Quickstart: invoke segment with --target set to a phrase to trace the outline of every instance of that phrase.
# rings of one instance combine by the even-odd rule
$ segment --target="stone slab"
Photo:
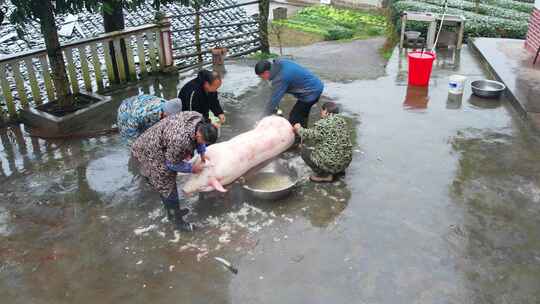
[[[519,113],[528,118],[536,127],[540,127],[540,122],[538,118],[540,115],[540,62],[533,66],[533,55],[524,48],[524,40],[514,39],[484,38],[475,38],[470,40],[469,45],[476,51],[480,58],[497,80],[503,82],[508,88],[506,93]]]

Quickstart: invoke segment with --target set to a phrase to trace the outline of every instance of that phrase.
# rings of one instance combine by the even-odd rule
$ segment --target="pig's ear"
[[[212,178],[209,183],[214,189],[220,192],[227,192],[227,191],[216,178]]]

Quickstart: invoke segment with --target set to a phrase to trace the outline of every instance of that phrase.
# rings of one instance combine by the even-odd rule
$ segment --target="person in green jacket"
[[[350,163],[352,159],[352,151],[351,132],[345,119],[339,114],[339,107],[334,102],[326,102],[321,109],[321,119],[315,123],[313,128],[304,128],[298,123],[294,125],[295,131],[303,141],[313,142],[314,148],[302,148],[302,157],[308,166],[314,171],[315,175],[311,176],[310,180],[314,182],[332,182],[337,174],[343,173]]]

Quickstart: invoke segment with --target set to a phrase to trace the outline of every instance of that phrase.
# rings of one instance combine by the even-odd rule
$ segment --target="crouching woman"
[[[306,141],[313,145],[310,147],[302,147],[302,157],[306,164],[314,171],[315,175],[311,176],[310,180],[314,182],[332,182],[337,174],[343,173],[350,163],[352,159],[352,151],[351,132],[346,120],[340,115],[338,105],[332,102],[327,102],[322,105],[320,114],[322,118],[314,124],[313,128],[304,128],[299,124],[294,125],[295,132],[301,137],[302,141]]]

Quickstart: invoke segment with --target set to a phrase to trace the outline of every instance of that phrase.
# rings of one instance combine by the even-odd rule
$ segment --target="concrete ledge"
[[[475,38],[469,40],[469,45],[474,52],[478,55],[483,65],[486,66],[493,78],[505,84],[507,88],[505,93],[511,102],[512,105],[521,116],[528,119],[534,127],[540,130],[540,63],[536,66],[532,65],[533,56],[524,48],[524,40],[512,39],[484,38]]]
[[[21,110],[20,115],[21,120],[24,124],[34,128],[45,130],[51,133],[62,134],[72,132],[84,128],[88,122],[91,122],[102,115],[104,111],[108,108],[111,101],[110,97],[88,92],[82,91],[77,95],[83,95],[89,98],[97,100],[97,101],[82,109],[61,117],[42,111],[46,106],[50,105],[50,103],[39,106],[39,107]]]

